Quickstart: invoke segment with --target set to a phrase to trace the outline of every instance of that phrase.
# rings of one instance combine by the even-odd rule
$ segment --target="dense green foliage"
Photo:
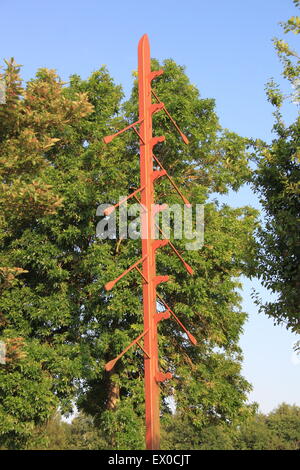
[[[255,274],[260,276],[264,285],[276,295],[275,300],[270,302],[259,301],[262,310],[278,323],[283,323],[289,328],[296,332],[300,332],[300,305],[299,301],[300,277],[300,243],[299,239],[300,227],[300,118],[299,113],[294,123],[285,126],[281,111],[285,97],[273,80],[267,84],[267,93],[269,101],[275,106],[275,122],[274,129],[276,137],[269,146],[263,142],[256,142],[256,152],[257,169],[254,173],[254,186],[264,210],[264,224],[259,230],[258,235],[259,243],[255,269]],[[283,64],[283,76],[288,79],[294,90],[291,98],[294,105],[299,107],[300,101],[300,56],[283,40],[275,39],[274,43],[278,54]],[[291,31],[295,34],[300,34],[300,16],[295,16],[283,24],[285,33]],[[299,6],[299,2],[295,2],[295,6]]]
[[[63,145],[63,141],[72,131],[73,126],[92,108],[83,94],[71,100],[63,96],[62,85],[53,71],[40,70],[36,78],[28,83],[25,90],[21,86],[18,65],[12,60],[7,65],[5,76],[7,87],[7,103],[0,106],[0,167],[1,183],[0,204],[1,208],[0,229],[1,264],[0,273],[0,339],[6,343],[8,352],[6,364],[0,367],[0,428],[1,444],[17,448],[25,446],[36,424],[45,421],[60,404],[64,412],[71,407],[71,400],[74,396],[74,379],[80,377],[79,346],[73,339],[72,326],[74,320],[72,316],[73,302],[67,282],[67,274],[62,267],[63,247],[52,242],[51,235],[47,230],[46,223],[63,204],[61,195],[51,187],[51,180],[56,163],[51,156],[51,150],[58,141]]]

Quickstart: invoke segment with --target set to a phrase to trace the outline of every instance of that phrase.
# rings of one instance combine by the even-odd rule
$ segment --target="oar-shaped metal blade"
[[[110,371],[114,366],[119,359],[135,344],[150,330],[148,329],[142,333],[133,341],[114,359],[106,363],[105,367],[106,371]]]
[[[180,135],[185,144],[189,144],[189,140],[188,139],[183,132],[182,132],[177,124],[170,114],[167,110],[165,106],[162,107],[162,108],[173,124],[176,129]],[[153,88],[151,91],[158,103],[161,103],[160,99],[154,91]]]
[[[118,203],[112,206],[111,206],[104,210],[104,215],[107,216],[111,214],[117,207],[124,203],[124,202],[132,197],[136,196],[135,195],[143,190],[145,186],[142,186],[136,190],[128,196],[123,199]]]
[[[190,275],[192,275],[194,274],[194,270],[192,268],[183,258],[175,247],[170,240],[168,240],[166,236],[162,230],[159,226],[159,225],[155,223],[156,228],[157,228],[175,253],[185,267],[185,268]]]

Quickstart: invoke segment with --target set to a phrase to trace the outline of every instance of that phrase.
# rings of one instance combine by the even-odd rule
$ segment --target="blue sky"
[[[149,35],[153,57],[159,59],[172,58],[180,64],[184,65],[192,83],[198,87],[202,96],[214,98],[222,126],[246,136],[258,137],[270,142],[273,122],[272,109],[265,99],[264,86],[271,76],[280,83],[287,95],[293,90],[280,79],[281,66],[273,48],[271,38],[282,35],[278,23],[298,13],[290,0],[253,0],[246,2],[239,0],[187,0],[183,3],[169,0],[153,0],[147,3],[135,0],[116,0],[112,2],[97,0],[50,0],[41,2],[36,0],[0,0],[0,60],[13,56],[18,63],[23,64],[22,75],[25,80],[31,78],[39,67],[55,68],[63,79],[67,80],[70,74],[77,73],[84,78],[105,63],[117,83],[121,83],[127,96],[132,86],[132,72],[137,66],[137,42],[145,32]],[[258,283],[245,280],[242,306],[250,314],[241,342],[244,352],[244,374],[255,388],[249,399],[258,401],[263,411],[268,411],[283,401],[300,404],[300,362],[293,355],[292,345],[297,338],[281,327],[275,327],[270,319],[258,314],[250,295],[251,287],[257,288],[266,300],[270,296]],[[258,201],[246,187],[237,194],[232,193],[225,199],[234,206],[251,204],[258,208]],[[296,105],[288,104],[283,110],[289,123],[296,115]],[[296,37],[290,36],[288,41],[297,49]]]

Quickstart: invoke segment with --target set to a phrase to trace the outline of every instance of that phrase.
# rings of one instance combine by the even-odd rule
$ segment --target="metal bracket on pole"
[[[170,372],[166,373],[164,373],[160,371],[158,371],[155,376],[156,381],[159,382],[163,382],[167,380],[170,380],[172,378],[172,374]]]

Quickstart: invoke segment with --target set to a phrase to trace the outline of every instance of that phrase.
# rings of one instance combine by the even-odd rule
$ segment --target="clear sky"
[[[281,29],[278,23],[298,14],[291,0],[186,0],[182,3],[171,0],[152,0],[148,2],[139,0],[84,0],[0,0],[0,59],[14,57],[18,64],[23,64],[22,75],[25,80],[31,78],[39,67],[55,68],[63,79],[67,80],[70,74],[77,73],[84,78],[105,63],[116,82],[122,84],[127,96],[132,86],[132,72],[137,66],[137,42],[145,32],[149,35],[153,57],[162,60],[170,57],[185,67],[190,80],[199,88],[202,97],[215,97],[217,113],[223,126],[244,135],[270,140],[273,121],[271,106],[267,103],[264,92],[264,86],[271,76],[281,83],[287,95],[293,90],[280,79],[281,66],[272,46],[272,37],[281,35]],[[300,362],[293,354],[292,346],[296,338],[282,327],[274,327],[271,320],[262,315],[258,315],[250,296],[251,287],[256,287],[266,299],[269,294],[257,283],[244,282],[243,305],[249,316],[241,342],[244,352],[244,374],[255,388],[250,398],[257,401],[263,411],[268,411],[283,401],[300,404]],[[245,188],[237,195],[232,192],[226,200],[233,205],[253,204],[257,208],[258,202],[249,189]],[[296,114],[296,107],[291,104],[285,107],[287,121],[291,121]],[[299,50],[295,37],[291,36],[289,42]]]

